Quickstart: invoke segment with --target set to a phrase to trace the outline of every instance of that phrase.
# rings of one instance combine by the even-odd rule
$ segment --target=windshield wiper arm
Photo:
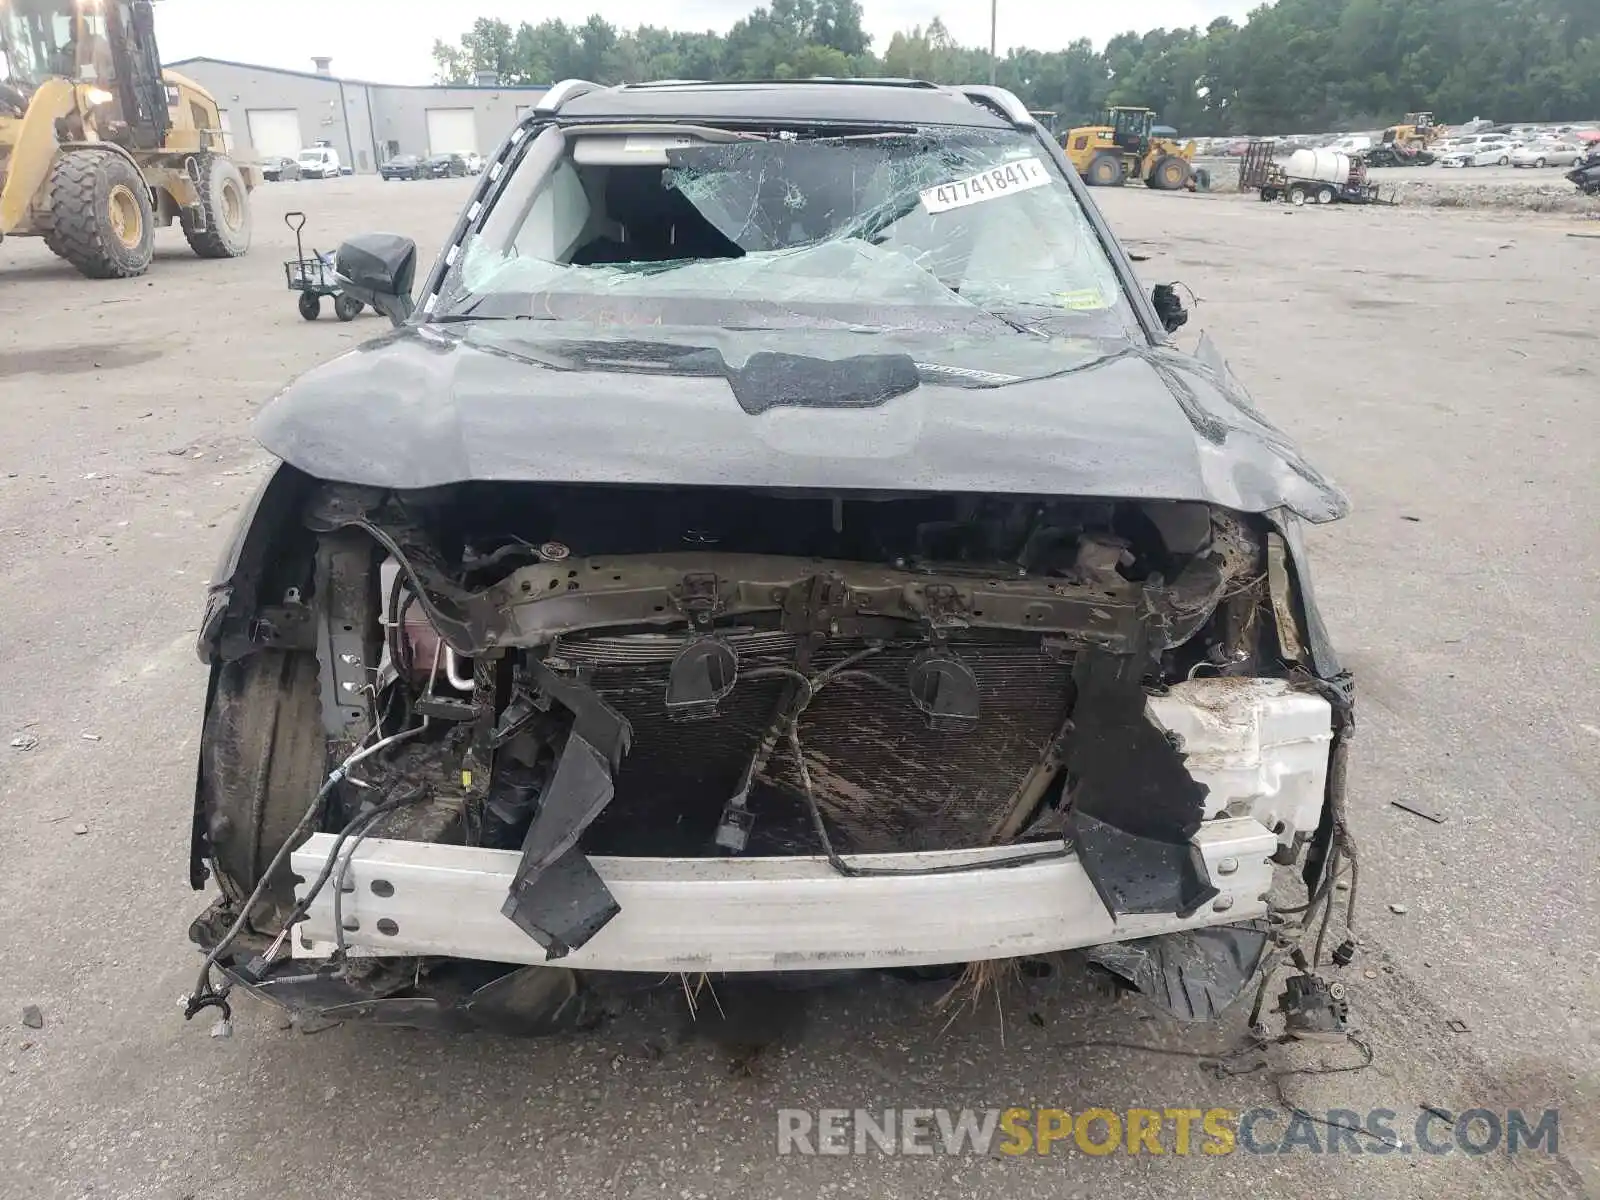
[[[1050,318],[1041,317],[1032,322],[1025,322],[1007,315],[1003,312],[987,309],[981,309],[985,314],[1022,333],[1047,339],[1051,336],[1038,327]]]

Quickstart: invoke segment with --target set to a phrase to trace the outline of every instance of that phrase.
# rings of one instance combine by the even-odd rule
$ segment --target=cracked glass
[[[1015,131],[942,128],[832,137],[802,137],[776,132],[713,142],[681,137],[639,167],[620,156],[597,168],[569,152],[519,193],[515,175],[497,206],[520,209],[517,220],[498,214],[467,240],[446,278],[434,317],[498,316],[584,319],[606,324],[712,324],[762,328],[842,325],[857,328],[940,327],[992,317],[1021,332],[1143,339],[1105,248],[1053,160],[1034,137]]]

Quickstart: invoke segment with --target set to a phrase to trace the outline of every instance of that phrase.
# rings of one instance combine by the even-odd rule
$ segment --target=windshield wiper
[[[1012,317],[1000,311],[985,309],[980,309],[986,314],[1021,333],[1039,337],[1049,340],[1050,334],[1041,330],[1040,326],[1051,318],[1042,316],[1031,322],[1025,322]]]
[[[491,320],[557,320],[555,316],[536,314],[532,312],[501,313],[481,315],[476,311],[497,293],[485,293],[475,298],[463,310],[430,316],[429,321],[441,323],[459,323],[468,321]]]
[[[484,321],[497,321],[515,319],[507,316],[480,316],[474,315],[469,312],[449,313],[428,317],[428,323],[435,324],[447,324]]]

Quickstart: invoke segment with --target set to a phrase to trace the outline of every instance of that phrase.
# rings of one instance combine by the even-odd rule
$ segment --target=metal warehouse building
[[[331,72],[331,59],[314,58],[315,71],[303,72],[202,57],[166,64],[212,92],[222,111],[222,123],[235,152],[242,157],[295,156],[301,148],[326,140],[356,173],[374,173],[380,164],[399,154],[490,153],[546,91],[544,87],[502,86],[491,76],[480,76],[477,84],[465,86],[390,85],[340,78]]]

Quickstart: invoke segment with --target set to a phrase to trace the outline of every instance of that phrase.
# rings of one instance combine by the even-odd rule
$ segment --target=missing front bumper
[[[1112,916],[1075,855],[1008,866],[1006,861],[1039,853],[1039,844],[957,851],[854,856],[846,860],[857,866],[908,868],[968,866],[976,869],[929,875],[844,877],[819,856],[742,859],[590,858],[621,911],[587,943],[561,958],[561,966],[578,969],[653,972],[749,972],[918,966],[1032,955],[1250,919],[1265,914],[1278,836],[1251,817],[1207,821],[1192,842],[1216,896],[1187,918],[1168,913]],[[445,957],[522,964],[544,964],[547,952],[501,913],[520,855],[514,851],[377,840],[361,843],[350,862],[340,903],[345,945],[353,955]],[[332,887],[319,893],[293,940],[296,957],[319,958],[329,955],[335,942]],[[334,836],[318,833],[292,855],[293,871],[304,879],[314,879],[334,845]]]

